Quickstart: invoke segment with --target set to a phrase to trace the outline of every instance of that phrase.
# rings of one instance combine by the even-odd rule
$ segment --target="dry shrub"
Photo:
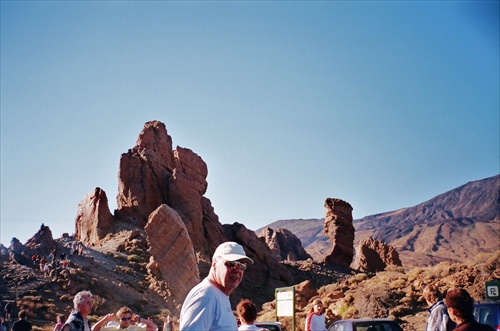
[[[423,268],[418,267],[408,271],[407,276],[409,282],[412,282],[421,278],[421,274],[425,272]]]
[[[407,281],[406,279],[400,278],[395,280],[390,283],[390,288],[393,289],[402,289],[407,287]]]
[[[368,279],[368,277],[366,273],[360,273],[353,276],[348,279],[349,284],[357,284],[367,279]]]

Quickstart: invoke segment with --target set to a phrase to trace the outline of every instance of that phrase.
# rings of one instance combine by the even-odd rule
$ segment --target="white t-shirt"
[[[110,325],[109,326],[109,322],[107,326],[101,327],[100,331],[118,331],[116,330],[125,331],[144,331],[146,330],[146,326],[136,325],[131,324],[126,328],[121,329],[119,323],[114,324]]]
[[[238,328],[236,320],[233,314],[228,296],[221,291],[215,286],[211,284],[207,277],[205,278],[189,292],[183,304],[180,315],[180,331],[236,331]]]
[[[238,327],[238,331],[269,331],[268,329],[259,327],[253,324],[243,324]]]
[[[309,322],[309,328],[305,331],[326,331],[325,322],[325,318],[324,314],[318,315],[314,313],[310,313],[308,317],[308,321],[306,321],[306,328],[307,326],[307,322]]]

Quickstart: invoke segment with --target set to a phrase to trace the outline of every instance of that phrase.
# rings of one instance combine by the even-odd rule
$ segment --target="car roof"
[[[266,322],[261,321],[257,322],[254,322],[255,325],[262,324],[280,325],[283,323],[279,322]]]

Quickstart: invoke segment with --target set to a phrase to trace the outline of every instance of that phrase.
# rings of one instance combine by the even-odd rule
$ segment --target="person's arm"
[[[92,326],[92,331],[99,331],[106,322],[112,321],[115,319],[115,315],[114,313],[110,313],[104,316],[104,317]],[[61,331],[65,331],[67,330],[63,330]]]
[[[137,324],[144,323],[142,324],[146,325],[146,331],[154,331],[158,329],[158,326],[153,322],[147,319],[144,319],[142,318],[138,315],[136,315],[136,322]]]

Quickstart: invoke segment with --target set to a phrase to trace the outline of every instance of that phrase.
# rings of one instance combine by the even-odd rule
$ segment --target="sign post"
[[[275,288],[276,310],[276,321],[278,321],[278,317],[284,317],[288,316],[292,317],[292,331],[295,331],[295,290],[293,286],[289,287]]]
[[[485,283],[486,297],[487,300],[495,301],[496,302],[500,302],[500,281],[489,281]]]

